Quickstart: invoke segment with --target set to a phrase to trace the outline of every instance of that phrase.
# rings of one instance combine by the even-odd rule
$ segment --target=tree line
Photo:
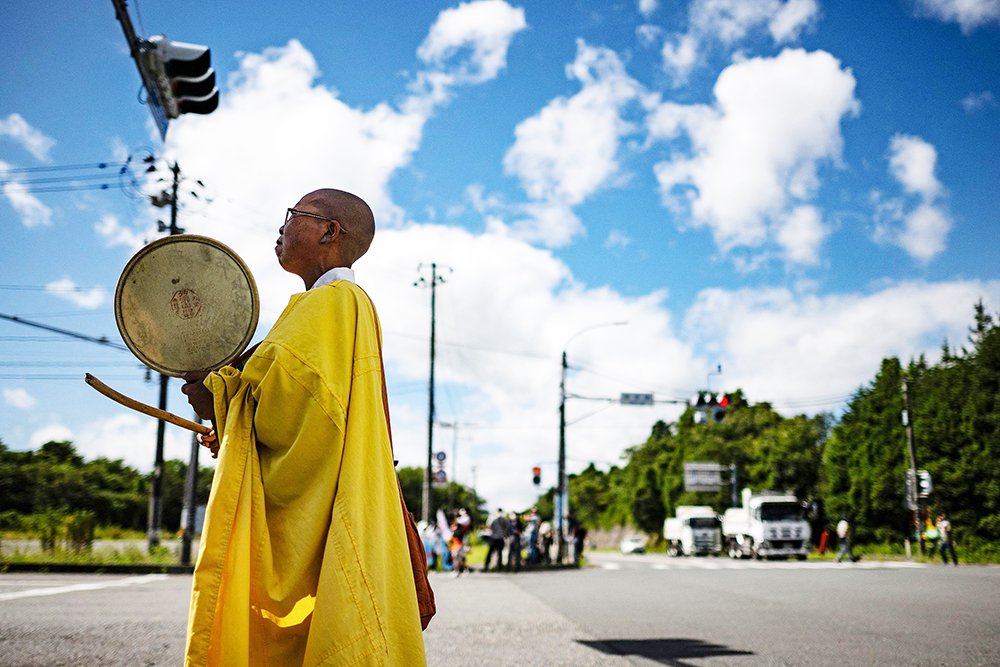
[[[696,410],[688,408],[675,423],[655,422],[646,441],[626,450],[626,463],[603,472],[592,465],[568,479],[572,510],[585,526],[607,528],[628,525],[657,536],[678,505],[710,505],[721,511],[731,503],[728,487],[712,493],[685,491],[682,466],[689,461],[709,461],[736,466],[740,486],[758,490],[790,490],[813,508],[812,518],[818,529],[843,514],[852,518],[859,542],[897,542],[912,533],[912,516],[904,501],[905,470],[909,467],[903,414],[903,378],[908,382],[917,465],[931,473],[935,489],[926,504],[930,511],[949,513],[959,538],[967,545],[990,550],[1000,543],[1000,324],[978,303],[966,343],[954,349],[945,341],[939,361],[930,364],[923,356],[903,364],[896,358],[884,359],[875,377],[856,391],[838,420],[830,414],[782,416],[767,402],[751,403],[740,390],[732,394],[722,423],[698,423]],[[144,530],[146,525],[150,477],[116,459],[99,458],[86,462],[70,442],[48,442],[35,451],[13,451],[0,440],[0,529],[21,529],[24,517],[53,512],[91,511],[97,524]],[[163,492],[163,527],[168,531],[178,530],[187,464],[179,459],[165,462]],[[470,488],[453,482],[432,490],[432,508],[467,508],[477,525],[485,520],[485,502]],[[420,518],[423,468],[400,468],[399,478],[408,509]],[[206,504],[214,468],[200,467],[197,503]],[[553,516],[552,488],[535,503],[541,516]]]
[[[67,516],[88,511],[98,526],[146,530],[151,477],[117,459],[97,458],[86,462],[70,441],[50,441],[35,451],[14,451],[0,440],[0,530],[37,530],[40,523],[51,523],[53,516]],[[162,488],[163,528],[167,531],[178,531],[188,464],[180,460],[166,460]],[[467,509],[476,523],[485,521],[484,501],[469,488],[450,481],[446,486],[432,488],[432,507],[448,511],[462,507]],[[418,519],[421,514],[423,468],[403,468],[399,470],[400,485],[408,508]],[[199,466],[197,504],[206,505],[215,468]]]
[[[946,341],[939,361],[930,364],[923,356],[904,365],[896,358],[885,358],[873,380],[856,390],[839,419],[829,415],[783,417],[766,402],[750,403],[740,390],[733,394],[722,423],[697,423],[695,410],[689,407],[675,423],[655,422],[646,441],[627,450],[625,464],[603,472],[592,465],[569,479],[571,507],[584,524],[605,529],[627,524],[653,535],[661,534],[663,521],[681,504],[711,505],[720,512],[730,505],[730,488],[711,493],[684,491],[683,462],[698,460],[736,466],[739,486],[759,490],[790,490],[812,507],[811,518],[819,530],[845,514],[853,520],[857,541],[889,543],[913,536],[912,512],[905,507],[905,474],[910,465],[903,419],[903,378],[908,382],[917,466],[933,475],[934,491],[924,502],[925,511],[949,513],[959,539],[969,546],[990,549],[1000,540],[1000,326],[979,302],[966,344],[954,350]],[[538,499],[539,511],[551,516],[553,489]]]
[[[32,517],[90,512],[97,525],[139,530],[146,530],[149,498],[150,474],[139,472],[119,459],[97,458],[86,462],[70,441],[53,441],[43,444],[37,451],[14,451],[0,440],[0,530],[32,530]],[[167,460],[164,465],[163,486],[163,528],[168,531],[179,530],[187,464],[179,460]],[[199,467],[198,485],[196,495],[198,504],[206,504],[215,468]]]

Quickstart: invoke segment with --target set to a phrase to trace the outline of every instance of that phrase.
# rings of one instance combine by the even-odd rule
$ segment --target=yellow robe
[[[204,381],[213,393],[221,446],[195,571],[186,650],[186,665],[422,665],[426,663],[419,616],[382,395],[383,383],[378,319],[366,294],[350,281],[338,281],[292,297],[284,312],[242,371],[225,366]]]

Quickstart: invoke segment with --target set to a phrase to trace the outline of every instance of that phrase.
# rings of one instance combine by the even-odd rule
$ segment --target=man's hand
[[[186,395],[189,403],[199,417],[207,421],[215,421],[213,394],[203,385],[203,381],[209,372],[199,371],[185,373],[182,377],[185,381],[180,390]]]
[[[213,458],[218,458],[218,454],[220,446],[216,433],[214,429],[208,434],[197,434],[197,439],[200,444],[210,449]]]

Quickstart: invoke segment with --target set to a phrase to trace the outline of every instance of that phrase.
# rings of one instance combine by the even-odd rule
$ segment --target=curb
[[[55,563],[32,563],[0,562],[0,572],[74,573],[119,574],[193,574],[193,566],[174,565],[83,564]]]

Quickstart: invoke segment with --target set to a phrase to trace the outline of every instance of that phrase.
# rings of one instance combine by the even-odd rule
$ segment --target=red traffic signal
[[[537,466],[532,468],[533,478],[533,484],[537,486],[540,485],[541,479],[540,474],[541,476],[541,468]]]

